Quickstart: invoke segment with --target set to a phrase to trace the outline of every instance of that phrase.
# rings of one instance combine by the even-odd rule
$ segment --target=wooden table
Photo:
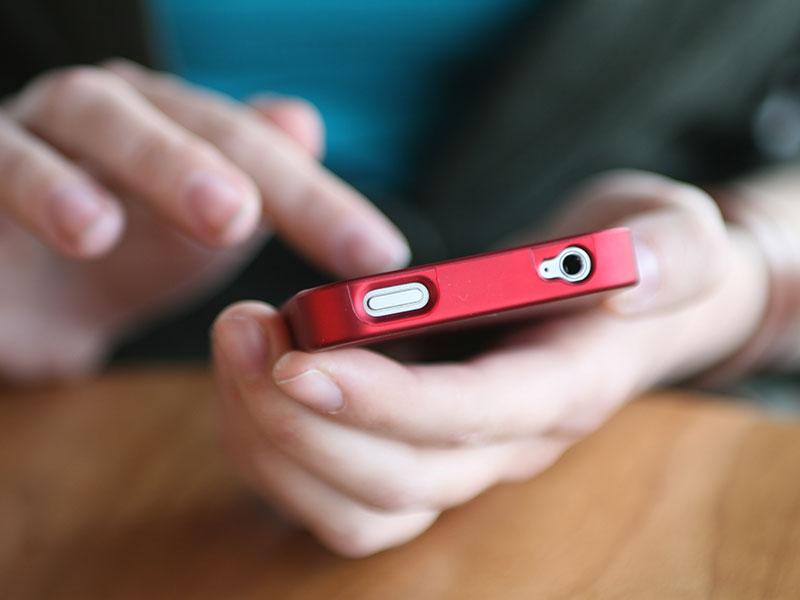
[[[311,537],[286,525],[237,483],[217,450],[211,381],[201,369],[161,369],[117,371],[92,383],[57,389],[4,393],[0,411],[0,598],[376,598],[385,599],[468,598],[512,599],[517,598],[800,598],[800,423],[778,423],[734,403],[670,392],[633,403],[599,432],[569,452],[558,465],[533,482],[499,487],[465,506],[447,513],[428,533],[404,547],[361,560],[340,559],[320,547]]]

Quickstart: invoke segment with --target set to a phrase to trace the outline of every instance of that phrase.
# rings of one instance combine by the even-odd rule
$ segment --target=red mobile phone
[[[633,285],[638,279],[630,234],[626,228],[613,228],[587,234],[451,260],[326,285],[302,291],[286,302],[281,309],[296,347],[303,350],[317,350],[348,345],[373,343],[449,327],[490,321],[496,323],[499,317],[531,317],[542,305],[563,307],[563,301]]]

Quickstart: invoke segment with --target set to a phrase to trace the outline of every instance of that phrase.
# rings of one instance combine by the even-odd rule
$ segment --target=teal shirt
[[[333,171],[369,195],[402,194],[412,184],[420,156],[454,108],[474,89],[464,89],[470,72],[490,63],[507,32],[538,3],[534,0],[214,0],[149,0],[156,43],[166,68],[192,81],[242,99],[264,91],[304,97],[320,108],[327,130],[325,162]]]

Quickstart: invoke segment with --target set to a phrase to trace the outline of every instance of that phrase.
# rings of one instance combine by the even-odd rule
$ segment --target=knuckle
[[[45,73],[30,83],[13,106],[12,114],[19,120],[35,129],[37,124],[48,123],[55,125],[73,121],[80,118],[88,110],[102,112],[103,106],[107,105],[110,97],[117,94],[123,82],[119,77],[104,69],[92,66],[75,66]]]
[[[417,483],[413,491],[412,502],[404,507],[405,511],[418,510],[441,510],[462,504],[476,496],[485,489],[486,485],[482,483],[483,479],[483,473],[477,472],[464,477],[458,478],[448,476],[437,477],[435,481],[430,479],[430,483]]]
[[[481,474],[458,481],[449,481],[447,487],[442,487],[435,495],[431,496],[428,506],[437,510],[441,510],[460,505],[472,499],[484,491],[491,484],[483,482],[484,476]]]
[[[387,481],[383,479],[367,486],[371,491],[365,501],[372,507],[385,512],[405,512],[421,508],[433,506],[433,494],[416,481],[408,480],[401,480]]]
[[[609,400],[610,396],[595,396],[589,395],[579,401],[587,409],[583,411],[576,411],[560,425],[560,430],[566,434],[578,437],[585,437],[599,428],[606,419],[608,414],[613,410],[612,406],[614,403]]]
[[[240,156],[247,152],[252,148],[251,139],[251,135],[247,126],[239,119],[226,115],[217,115],[207,124],[208,130],[207,137],[224,155],[234,157]]]
[[[682,184],[687,194],[692,196],[691,201],[686,203],[693,209],[699,212],[703,212],[711,220],[715,222],[722,223],[723,219],[719,206],[709,193],[695,186],[688,184]]]
[[[162,173],[188,170],[189,166],[195,162],[209,162],[213,160],[209,150],[200,140],[193,140],[186,136],[174,136],[166,135],[156,132],[148,132],[143,134],[141,139],[132,146],[128,163],[135,172],[156,175]]]
[[[331,195],[323,183],[315,177],[301,179],[292,185],[280,190],[276,189],[270,197],[272,204],[281,206],[286,209],[284,216],[289,227],[299,226],[303,224],[307,224],[311,221],[316,224],[328,223],[332,228],[336,226],[340,216],[331,204]]]
[[[567,446],[545,450],[539,449],[532,449],[528,452],[514,460],[507,466],[500,480],[505,482],[524,481],[543,473],[556,463],[563,455],[567,451]]]
[[[261,192],[272,217],[278,222],[283,231],[303,238],[301,232],[337,231],[344,227],[348,210],[342,206],[340,199],[320,181],[311,181],[316,178],[300,177],[293,180],[273,181],[262,181]],[[374,420],[377,424],[384,418],[377,415]]]
[[[458,418],[454,418],[451,423],[441,427],[435,434],[435,445],[447,449],[473,448],[484,444],[500,433],[499,424],[490,414],[486,414],[482,407],[475,404],[464,402],[463,406],[469,406],[469,410],[465,410]]]
[[[116,76],[107,70],[91,66],[78,66],[68,68],[54,73],[48,83],[48,104],[52,105],[71,102],[95,95],[105,95],[119,87],[121,80]]]
[[[479,423],[463,422],[451,425],[446,431],[442,432],[441,445],[446,448],[453,448],[474,447],[486,442],[492,435],[491,426],[487,423]]]
[[[133,170],[139,172],[149,173],[162,168],[166,165],[173,163],[174,157],[178,155],[178,149],[175,141],[166,136],[155,133],[146,133],[142,138],[132,145],[129,163]]]
[[[435,465],[424,451],[411,449],[392,470],[377,470],[362,478],[367,483],[361,487],[369,491],[362,500],[374,508],[386,513],[403,513],[423,509],[438,508],[443,491],[442,479],[435,474]]]
[[[336,553],[349,558],[362,558],[373,554],[388,547],[388,543],[369,519],[353,518],[339,523],[335,526],[329,526],[320,532],[320,537],[325,544]]]

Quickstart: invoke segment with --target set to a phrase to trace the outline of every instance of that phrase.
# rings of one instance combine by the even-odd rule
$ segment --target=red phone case
[[[347,345],[372,343],[452,326],[486,321],[497,322],[497,317],[526,317],[542,305],[633,285],[638,280],[630,233],[626,228],[614,228],[592,233],[405,269],[326,285],[300,292],[285,303],[281,310],[291,332],[295,346],[303,350],[316,350]],[[564,280],[578,276],[580,281]]]

